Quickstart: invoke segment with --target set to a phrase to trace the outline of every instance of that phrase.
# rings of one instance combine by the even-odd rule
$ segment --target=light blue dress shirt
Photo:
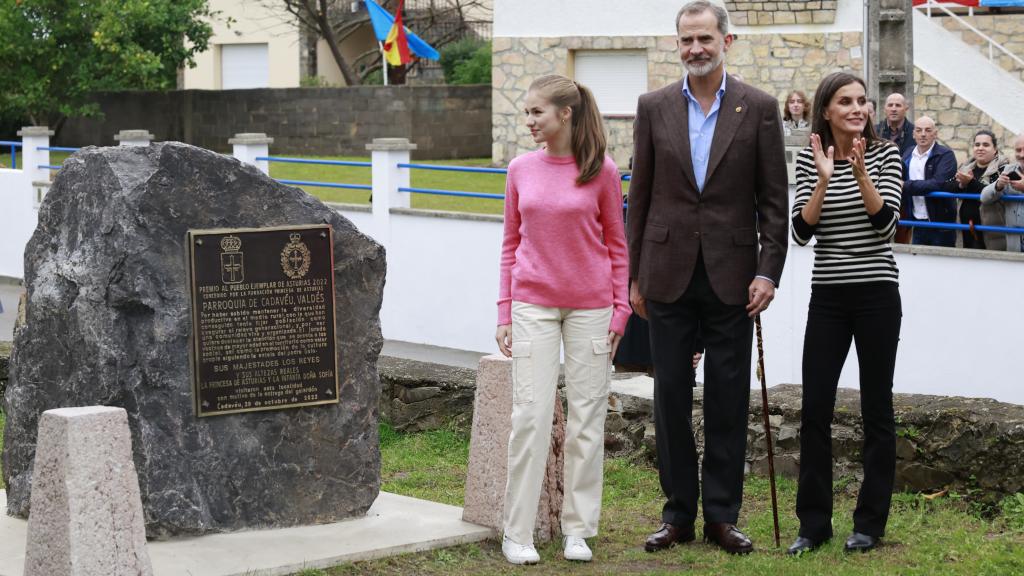
[[[688,114],[689,136],[692,166],[698,189],[702,193],[705,182],[711,147],[722,99],[725,92],[727,74],[723,73],[721,86],[716,93],[716,97],[709,113],[705,116],[700,104],[690,91],[688,75],[684,79],[682,92],[688,103]]]
[[[688,75],[684,77],[683,88],[683,96],[688,100],[688,113],[689,137],[692,165],[698,190],[702,193],[706,178],[710,152],[722,98],[725,92],[727,74],[723,73],[722,83],[717,92],[715,100],[709,112],[706,117],[699,102],[693,97],[689,87]],[[775,280],[758,274],[757,278],[762,278],[768,281],[775,287]]]

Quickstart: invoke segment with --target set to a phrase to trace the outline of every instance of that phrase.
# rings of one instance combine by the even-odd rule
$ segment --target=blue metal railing
[[[398,192],[404,192],[447,196],[481,198],[503,200],[505,195],[479,192],[474,192],[456,191],[437,189],[418,188],[412,187],[399,187]]]
[[[924,195],[925,197],[938,198],[950,198],[976,200],[980,200],[980,194],[960,193],[953,193],[940,191],[936,191]],[[1004,195],[1000,200],[1019,201],[1024,201],[1024,195]]]
[[[400,168],[428,170],[476,173],[507,174],[507,169],[503,168],[477,167],[438,165],[408,163],[400,163],[396,166]]]
[[[42,151],[54,151],[71,152],[75,152],[81,149],[80,147],[37,147],[37,150]]]
[[[372,167],[372,163],[365,161],[352,161],[330,160],[312,159],[270,156],[255,157],[255,161],[263,161],[279,163],[309,164],[335,166],[366,167]]]
[[[972,225],[968,224],[936,222],[917,220],[899,220],[898,225],[902,227],[916,228],[927,228],[931,229],[973,231],[1016,234],[1024,234],[1024,228],[1020,228],[979,224]],[[923,196],[933,198],[951,198],[981,201],[981,194],[959,193],[953,193],[941,191],[933,191]],[[1019,202],[1024,201],[1024,195],[1016,194],[1012,195],[1003,195],[1000,200]]]
[[[456,172],[498,174],[508,174],[507,168],[474,167],[409,163],[398,163],[397,168]],[[400,187],[397,191],[402,192],[436,195],[504,200],[505,195],[472,191],[462,191],[409,187]],[[630,181],[630,174],[622,174],[621,181]]]
[[[949,230],[962,230],[966,231],[975,230],[981,232],[1007,233],[1014,234],[1024,234],[1024,228],[1017,228],[1001,226],[979,225],[974,225],[955,223],[946,223],[925,221],[907,220],[900,220],[899,225],[905,227],[912,227]]]
[[[17,169],[17,155],[16,148],[22,147],[22,142],[16,141],[0,141],[0,146],[8,146],[10,150],[11,161],[11,165],[12,169]]]
[[[261,156],[254,159],[258,161],[263,161],[277,163],[355,167],[372,167],[372,163],[365,161],[354,161],[332,160],[313,159],[271,156]],[[283,179],[275,179],[279,182],[290,185],[318,187],[372,191],[372,185],[332,182]]]
[[[366,185],[342,183],[315,181],[292,180],[286,179],[275,179],[279,182],[292,185],[301,186],[309,186],[333,188],[363,190],[372,191],[372,185]]]
[[[454,172],[494,174],[506,175],[508,171],[504,168],[476,167],[407,163],[398,163],[397,168]],[[458,197],[478,198],[498,200],[504,200],[505,195],[473,191],[460,191],[412,187],[399,187],[397,191],[412,193]]]

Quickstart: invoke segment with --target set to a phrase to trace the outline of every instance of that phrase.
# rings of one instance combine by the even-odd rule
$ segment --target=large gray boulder
[[[16,333],[5,404],[6,422],[3,462],[9,515],[27,517],[38,420],[44,410],[58,407],[100,405],[123,407],[128,413],[148,538],[222,531],[323,523],[363,514],[378,496],[380,479],[377,357],[382,344],[379,317],[385,273],[384,249],[360,232],[347,220],[302,190],[276,183],[253,167],[196,147],[171,142],[142,147],[86,148],[66,160],[41,208],[38,227],[26,250],[27,321]],[[340,391],[338,404],[199,418],[194,417],[189,361],[191,327],[184,238],[188,229],[269,227],[324,223],[333,226],[336,334]]]

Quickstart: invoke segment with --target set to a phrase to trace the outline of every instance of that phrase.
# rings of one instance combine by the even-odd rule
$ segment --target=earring
[[[561,120],[561,124],[564,126],[566,123],[566,119],[563,117]]]

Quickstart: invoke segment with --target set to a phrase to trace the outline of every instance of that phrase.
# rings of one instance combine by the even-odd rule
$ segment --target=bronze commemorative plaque
[[[199,230],[188,231],[188,245],[193,331],[192,369],[195,410],[198,417],[235,413],[337,403],[339,391],[335,340],[332,229],[327,225],[274,228]]]

